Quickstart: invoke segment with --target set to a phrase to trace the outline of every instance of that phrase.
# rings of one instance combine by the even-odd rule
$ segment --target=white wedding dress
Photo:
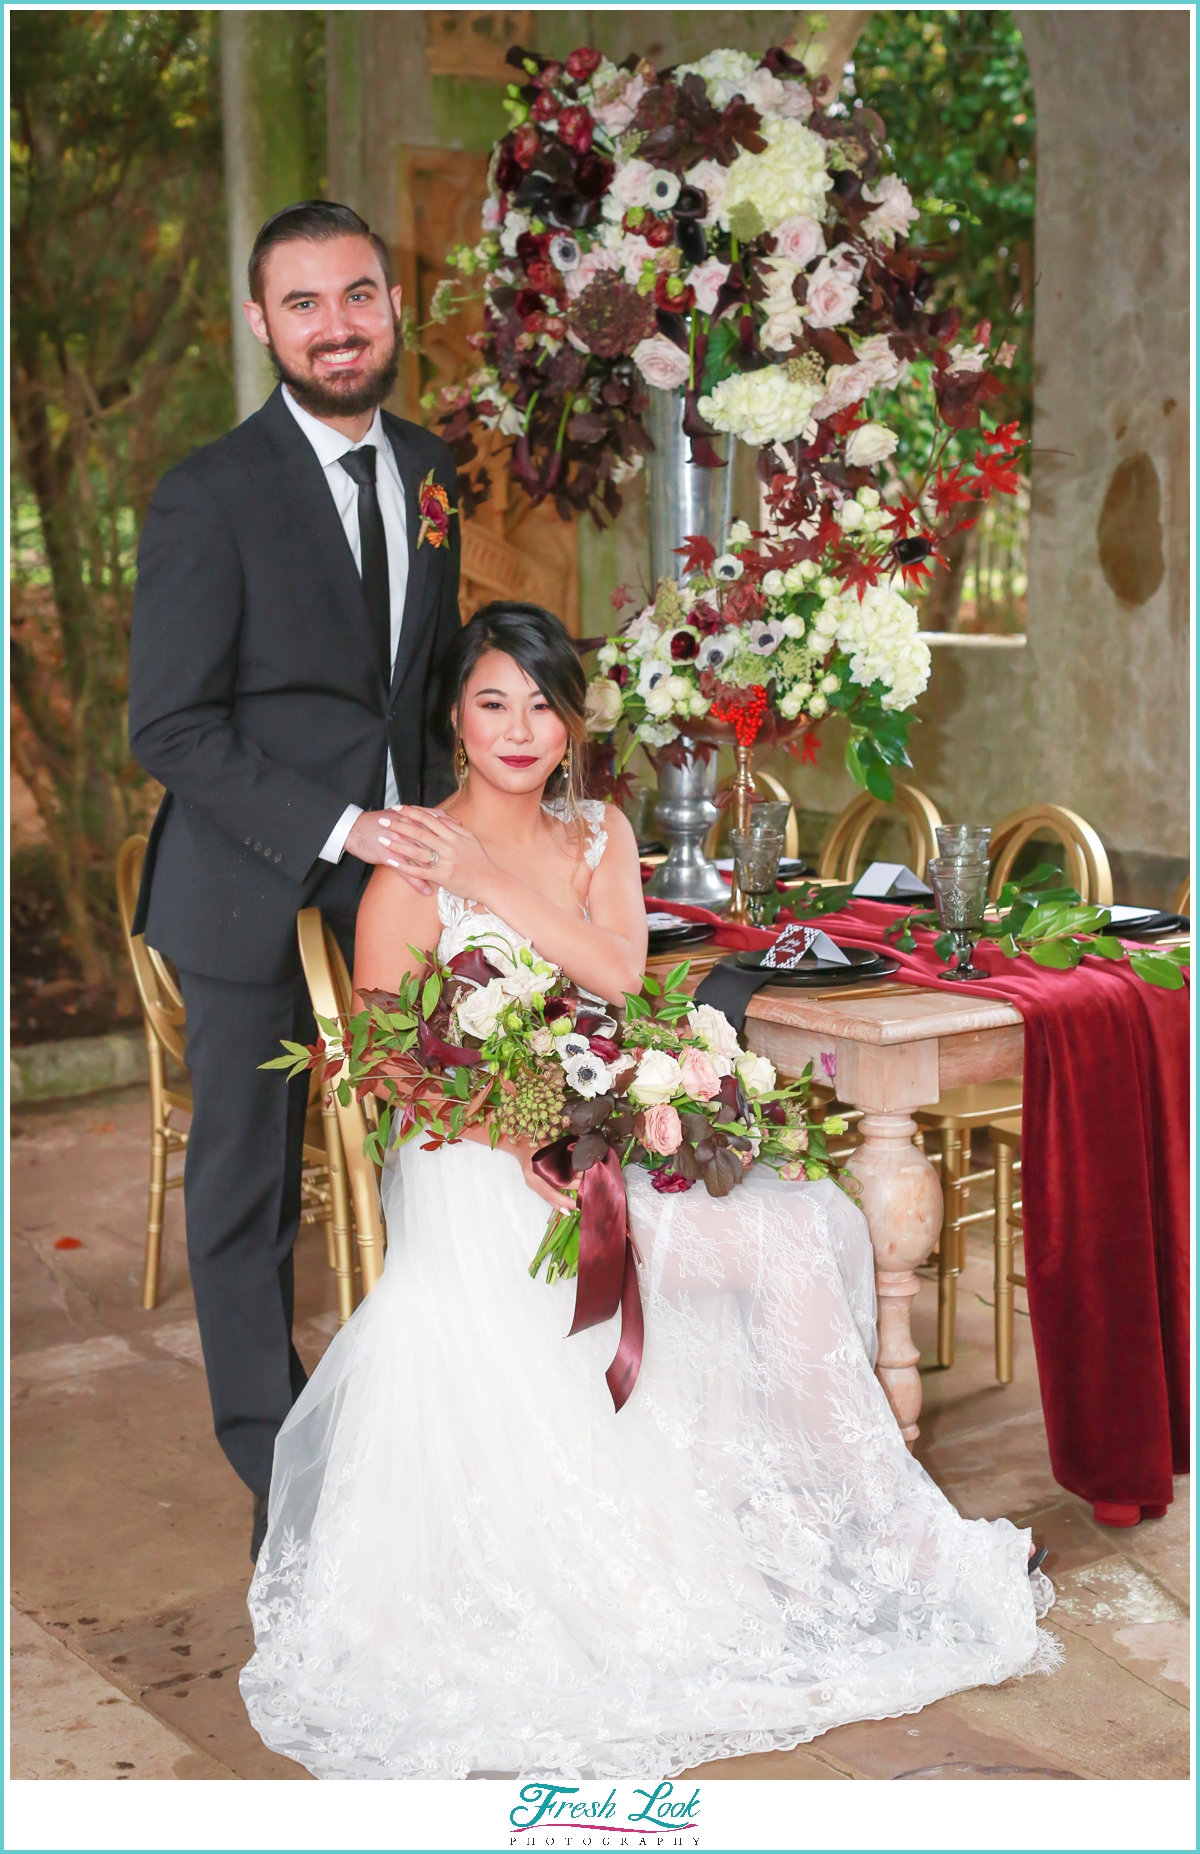
[[[1036,1624],[1054,1598],[1046,1577],[1026,1574],[1029,1536],[1006,1520],[963,1520],[907,1450],[875,1373],[873,1257],[863,1216],[833,1183],[786,1184],[761,1165],[729,1197],[655,1194],[643,1169],[626,1172],[645,1314],[645,1362],[628,1404],[616,1415],[603,1375],[616,1349],[619,1320],[568,1339],[575,1284],[548,1287],[527,1272],[549,1215],[511,1156],[469,1142],[429,1154],[410,1144],[390,1160],[384,1185],[388,1248],[383,1280],[335,1338],[283,1427],[276,1446],[268,1532],[249,1594],[257,1651],[240,1678],[247,1711],[266,1744],[324,1778],[463,1778],[478,1772],[574,1778],[667,1777],[711,1759],[793,1747],[848,1721],[908,1714],[952,1692],[1056,1665],[1057,1643]],[[440,894],[445,959],[496,921]],[[587,860],[604,851],[597,828]]]

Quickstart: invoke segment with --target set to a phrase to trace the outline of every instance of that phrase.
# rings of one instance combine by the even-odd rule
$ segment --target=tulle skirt
[[[385,1177],[389,1248],[383,1281],[334,1340],[284,1426],[276,1446],[269,1529],[249,1595],[257,1651],[240,1678],[247,1711],[266,1744],[326,1778],[451,1778],[481,1772],[576,1778],[672,1776],[704,1760],[795,1746],[850,1720],[910,1713],[951,1692],[1055,1665],[1055,1643],[1036,1623],[1054,1597],[1046,1578],[1026,1575],[1029,1536],[1006,1521],[964,1521],[908,1452],[874,1372],[873,1262],[864,1217],[833,1183],[786,1185],[761,1166],[727,1198],[656,1195],[640,1168],[627,1173],[646,1320],[645,1363],[629,1403],[615,1415],[603,1374],[616,1348],[618,1322],[569,1338],[575,1286],[531,1281],[527,1270],[549,1214],[510,1156],[468,1143],[432,1154],[406,1146]]]

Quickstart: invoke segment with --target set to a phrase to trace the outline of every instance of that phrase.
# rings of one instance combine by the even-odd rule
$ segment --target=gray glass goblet
[[[938,915],[942,928],[953,936],[955,947],[955,966],[941,973],[942,978],[963,982],[988,978],[988,972],[971,966],[971,956],[983,926],[987,899],[989,866],[986,860],[942,857],[927,863],[927,875],[934,889]]]
[[[943,859],[987,860],[991,826],[960,824],[936,827],[936,835],[939,847],[939,855]]]
[[[746,898],[751,922],[763,925],[765,898],[776,889],[779,862],[784,848],[784,835],[778,832],[731,832],[734,855],[734,876],[737,887]]]

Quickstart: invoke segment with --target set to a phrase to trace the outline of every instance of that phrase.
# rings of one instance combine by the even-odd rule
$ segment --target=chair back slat
[[[117,900],[128,952],[148,1033],[172,1059],[185,1066],[186,1012],[183,999],[169,966],[160,954],[147,946],[143,935],[131,932],[147,842],[145,835],[133,835],[124,841],[118,853],[116,869]]]
[[[893,809],[899,812],[908,832],[910,867],[915,875],[923,878],[928,860],[939,853],[935,831],[943,821],[934,803],[917,788],[896,782],[894,797],[890,804],[862,791],[848,804],[835,822],[822,850],[818,867],[819,877],[845,882],[853,882],[859,873],[859,862],[869,830],[884,810]]]
[[[345,1106],[338,1097],[335,1081],[330,1084],[341,1137],[344,1163],[354,1209],[364,1295],[372,1290],[383,1273],[384,1233],[377,1168],[362,1149],[369,1132],[378,1124],[376,1105],[352,1099]],[[341,950],[318,908],[299,911],[297,925],[300,956],[314,1011],[319,1018],[338,1019],[349,1015],[352,1003],[352,983]]]
[[[993,828],[989,847],[993,862],[988,894],[995,900],[1009,879],[1018,854],[1032,838],[1050,836],[1062,845],[1065,855],[1065,878],[1087,904],[1107,905],[1113,902],[1113,883],[1107,855],[1099,835],[1082,817],[1065,807],[1049,804],[1033,804],[1010,814]]]

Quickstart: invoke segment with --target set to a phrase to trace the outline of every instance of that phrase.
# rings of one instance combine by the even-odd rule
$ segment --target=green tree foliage
[[[1034,287],[1035,128],[1033,86],[1019,30],[1011,12],[998,10],[879,10],[870,13],[842,87],[845,107],[872,106],[884,120],[896,166],[923,212],[912,234],[927,249],[929,266],[937,278],[935,303],[959,309],[965,344],[984,321],[1016,347],[1005,396],[988,407],[991,421],[1018,420],[1027,439],[1031,433]],[[928,363],[918,363],[905,387],[880,410],[902,439],[894,465],[911,487],[923,469],[935,439]],[[922,604],[922,623],[929,629],[951,626],[961,591],[971,530],[953,536]],[[969,460],[977,444],[969,430],[952,439],[946,461]],[[969,519],[980,511],[973,505],[961,511]]]
[[[111,982],[119,943],[112,895],[114,850],[154,797],[128,755],[125,718],[128,638],[136,532],[154,485],[165,468],[233,423],[214,15],[180,11],[111,12],[46,9],[14,14],[11,24],[11,269],[14,556],[12,675],[14,757],[45,823],[65,921],[86,984],[103,988]]]

